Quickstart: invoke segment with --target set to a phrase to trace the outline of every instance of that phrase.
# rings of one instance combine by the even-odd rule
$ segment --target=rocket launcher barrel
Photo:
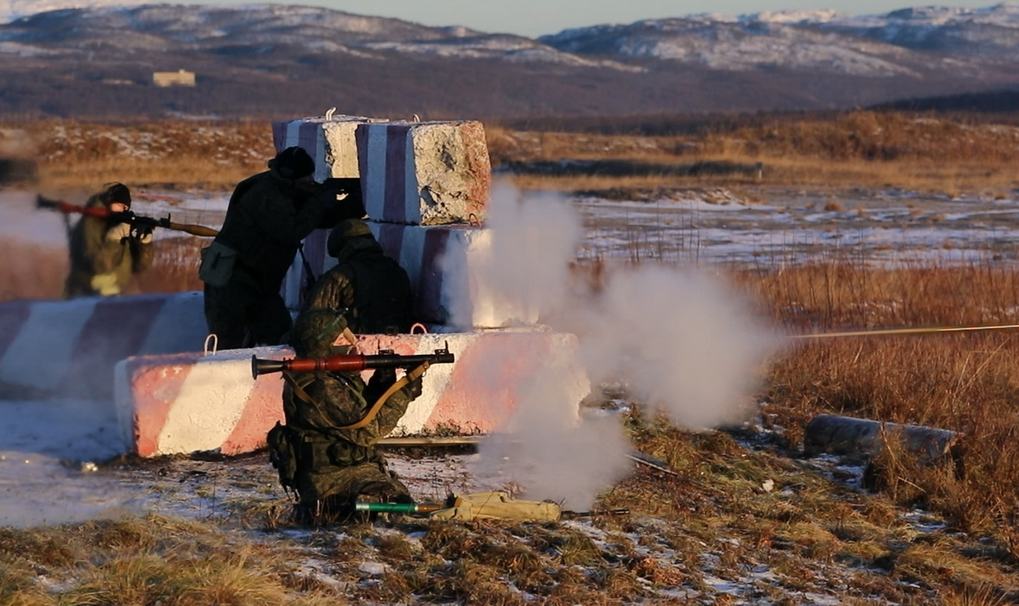
[[[202,237],[214,237],[218,234],[218,230],[200,225],[178,223],[171,221],[170,217],[160,218],[153,218],[135,214],[130,210],[117,213],[113,212],[107,208],[98,206],[79,206],[56,200],[51,200],[39,195],[36,200],[36,207],[41,209],[58,211],[64,214],[76,213],[103,219],[111,218],[118,219],[131,225],[132,229],[144,229],[150,231],[157,227],[183,232]]]
[[[357,372],[368,369],[393,368],[412,368],[425,364],[454,363],[454,355],[447,349],[438,349],[432,354],[408,355],[399,355],[387,350],[375,355],[360,355],[354,354],[333,356],[324,358],[299,358],[280,360],[259,359],[252,355],[252,376],[256,379],[259,375],[280,372],[317,372],[321,371],[342,372]]]

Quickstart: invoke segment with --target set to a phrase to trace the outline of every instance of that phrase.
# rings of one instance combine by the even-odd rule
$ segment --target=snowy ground
[[[771,266],[821,259],[886,264],[930,262],[953,263],[987,259],[1014,260],[1019,236],[1019,191],[1006,198],[924,195],[898,190],[825,193],[783,190],[754,191],[737,196],[724,191],[707,196],[697,190],[671,199],[643,201],[612,201],[591,197],[577,199],[589,233],[580,255],[643,259],[656,258],[684,262],[730,262]]]
[[[628,200],[585,195],[569,199],[550,198],[550,203],[572,203],[582,215],[586,232],[578,257],[657,258],[680,262],[778,264],[802,262],[806,260],[843,258],[871,263],[961,262],[986,259],[1015,260],[1019,238],[1019,189],[1006,197],[923,194],[899,190],[855,190],[826,192],[779,189],[732,191],[721,189],[690,188],[655,197]],[[171,216],[174,222],[220,226],[229,200],[229,193],[197,191],[183,192],[137,191],[133,211],[152,217]],[[1,191],[0,220],[3,232],[21,240],[61,242],[63,226],[59,216],[30,210],[34,194]],[[156,237],[174,237],[173,233],[161,230]]]

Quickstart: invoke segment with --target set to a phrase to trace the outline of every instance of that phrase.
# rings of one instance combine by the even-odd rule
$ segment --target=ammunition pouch
[[[199,270],[199,276],[201,280],[212,286],[221,288],[226,286],[232,277],[237,260],[238,252],[232,248],[217,241],[213,241],[210,245],[201,249],[201,262]]]
[[[286,488],[293,485],[295,476],[301,471],[320,471],[328,467],[352,467],[377,459],[374,448],[368,448],[340,439],[330,438],[318,432],[298,430],[278,423],[268,432],[267,441],[270,451],[270,461],[279,472],[281,484]]]
[[[295,478],[298,466],[298,457],[297,448],[299,444],[299,433],[277,422],[275,426],[267,433],[267,441],[270,461],[273,466],[277,470],[281,486],[286,490],[295,490]]]

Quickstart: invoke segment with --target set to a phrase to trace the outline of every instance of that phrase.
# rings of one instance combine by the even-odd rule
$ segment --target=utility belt
[[[295,477],[300,472],[309,472],[331,467],[350,467],[369,462],[378,462],[379,456],[374,448],[361,446],[345,440],[327,435],[317,431],[299,429],[277,423],[267,435],[271,463],[278,471],[280,482],[284,489],[293,489],[295,485]]]
[[[371,461],[375,458],[375,448],[358,445],[343,439],[329,437],[317,432],[301,432],[298,453],[298,466],[314,470],[329,466],[354,466]]]

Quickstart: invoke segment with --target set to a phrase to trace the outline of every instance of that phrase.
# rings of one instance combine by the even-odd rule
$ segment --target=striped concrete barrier
[[[451,325],[454,329],[497,328],[508,326],[533,325],[539,321],[537,308],[527,307],[523,301],[509,301],[485,287],[486,281],[478,279],[491,253],[491,231],[485,228],[464,225],[418,226],[373,222],[367,223],[387,255],[397,261],[408,273],[414,295],[415,317],[424,324]],[[308,264],[306,268],[300,254],[295,260],[284,282],[283,292],[286,305],[292,310],[299,310],[303,302],[303,291],[310,267],[312,280],[336,264],[336,260],[328,255],[326,250],[327,230],[316,230],[304,240],[304,257]]]
[[[368,216],[377,221],[410,224],[436,225],[483,220],[484,209],[489,199],[491,186],[491,169],[483,125],[475,121],[414,123],[408,122],[368,123],[358,124],[355,131],[361,176],[362,193]]]
[[[202,350],[207,331],[201,292],[190,292],[165,295],[146,295],[75,299],[67,301],[17,301],[0,303],[0,398],[38,398],[71,396],[88,399],[113,397],[113,367],[127,356]]]
[[[315,161],[316,170],[314,174],[315,180],[321,183],[328,178],[356,178],[360,176],[355,136],[355,130],[358,124],[370,122],[371,118],[343,115],[326,117],[311,117],[285,121],[274,122],[272,126],[274,147],[277,153],[289,147],[297,146],[307,151]]]
[[[266,432],[282,417],[282,378],[275,373],[252,379],[250,357],[280,359],[294,356],[287,346],[225,351],[207,356],[192,354],[130,357],[116,366],[116,398],[118,417],[125,441],[140,457],[207,451],[233,455],[264,448]],[[587,375],[576,359],[577,341],[573,335],[532,330],[391,336],[367,335],[359,342],[362,353],[371,354],[387,348],[403,355],[430,353],[447,346],[456,357],[456,363],[431,366],[423,380],[423,394],[412,403],[393,435],[417,434],[430,429],[457,429],[464,433],[487,432],[503,428],[521,401],[535,398],[534,386],[541,385],[542,407],[565,407],[563,412],[576,415],[578,404],[591,391]]]
[[[273,123],[274,146],[277,152],[292,146],[302,147],[316,162],[315,180],[321,182],[330,177],[360,177],[366,212],[371,219],[386,222],[433,225],[481,221],[491,190],[491,169],[483,125],[475,121],[425,122],[395,122],[345,115],[339,116],[307,118]]]

